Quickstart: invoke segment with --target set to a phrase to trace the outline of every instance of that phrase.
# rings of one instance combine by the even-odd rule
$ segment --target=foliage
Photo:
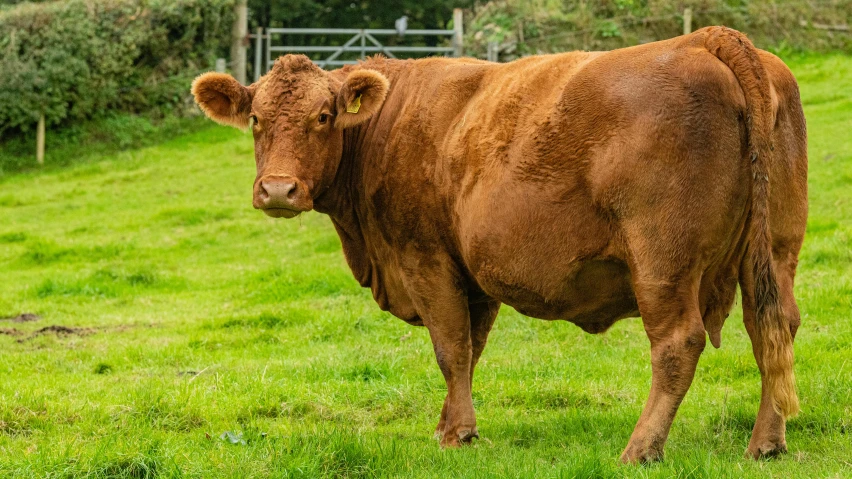
[[[234,0],[68,0],[41,4],[25,3],[0,11],[0,131],[26,131],[34,126],[40,114],[44,114],[48,125],[69,124],[74,121],[100,116],[109,111],[133,112],[159,110],[164,112],[182,108],[191,78],[200,71],[210,67],[217,52],[224,51],[229,44]]]
[[[623,320],[603,335],[588,335],[568,323],[531,320],[504,306],[476,372],[473,391],[482,439],[463,451],[441,451],[432,437],[446,389],[425,328],[413,328],[379,310],[367,289],[360,288],[345,264],[334,228],[326,217],[313,213],[288,221],[270,219],[251,208],[251,185],[255,175],[251,135],[217,125],[152,148],[100,155],[72,167],[0,177],[0,319],[32,311],[42,318],[31,322],[0,321],[0,478],[69,478],[164,477],[208,478],[363,477],[837,478],[850,476],[852,409],[852,331],[849,320],[852,296],[852,136],[852,59],[840,55],[817,58],[786,57],[799,80],[809,128],[810,218],[795,285],[803,320],[796,339],[796,368],[803,413],[788,424],[789,455],[757,463],[743,458],[759,402],[760,380],[738,307],[726,322],[720,349],[707,348],[671,432],[663,464],[620,467],[616,461],[637,420],[650,386],[649,345],[639,320]],[[74,329],[38,333],[50,324]]]
[[[493,0],[479,3],[468,12],[466,43],[467,54],[485,58],[488,42],[497,42],[505,50],[517,49],[518,54],[530,54],[577,50],[607,50],[674,37],[683,33],[683,10],[688,7],[693,10],[692,30],[709,25],[725,25],[745,32],[760,48],[776,50],[815,51],[852,51],[852,33],[848,30],[852,21],[852,2],[824,0],[782,0],[770,2],[759,0],[683,0],[675,2],[660,0],[610,0],[595,2],[576,0]],[[500,59],[512,59],[513,54]]]

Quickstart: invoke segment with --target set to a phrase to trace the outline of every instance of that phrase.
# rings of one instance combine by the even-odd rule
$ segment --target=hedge
[[[192,76],[213,66],[215,56],[227,52],[232,28],[234,0],[66,0],[49,3],[25,3],[0,10],[0,133],[28,130],[33,127],[43,113],[49,126],[102,116],[109,111],[145,112],[183,108]]]
[[[852,21],[852,0],[604,0],[592,2],[580,0],[492,0],[478,3],[467,15],[465,46],[468,54],[484,58],[488,42],[497,42],[503,52],[499,59],[506,61],[520,55],[577,50],[608,50],[677,36],[683,32],[683,12],[687,7],[693,10],[693,30],[709,25],[723,25],[743,31],[761,48],[779,51],[852,52],[852,33],[849,26]]]

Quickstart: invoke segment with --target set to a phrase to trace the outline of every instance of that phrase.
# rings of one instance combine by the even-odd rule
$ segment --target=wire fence
[[[627,15],[607,18],[602,20],[620,27],[629,27],[637,25],[645,25],[665,21],[678,20],[682,20],[684,16],[683,13],[673,13],[671,14],[654,16],[650,17],[639,17],[631,15]],[[600,27],[592,27],[531,38],[526,40],[528,42],[544,41],[580,35],[598,31]],[[694,16],[705,16],[719,14],[739,14],[743,13],[731,7],[722,8],[691,10]],[[811,23],[812,27],[825,30],[831,30],[839,32],[850,32],[850,26],[847,24],[833,24]],[[811,0],[811,3],[818,4],[833,4],[837,2],[831,0]],[[801,2],[781,2],[774,5],[781,7],[796,4],[800,6]],[[809,25],[799,25],[805,27]]]
[[[537,19],[532,15],[513,17],[511,10],[495,10],[473,21],[481,26],[483,41],[472,43],[469,53],[482,58],[510,60],[522,55],[570,50],[605,50],[669,38],[681,34],[683,25],[687,23],[686,12],[690,12],[689,21],[696,29],[708,25],[725,25],[745,32],[759,45],[775,48],[826,50],[848,50],[852,45],[849,22],[852,15],[852,3],[847,0],[785,0],[781,1],[753,2],[739,6],[695,7],[679,11],[657,12],[645,16],[635,13],[613,16],[594,16],[594,12],[587,11],[582,14],[576,11],[566,12]],[[515,23],[510,27],[506,27],[506,17]]]

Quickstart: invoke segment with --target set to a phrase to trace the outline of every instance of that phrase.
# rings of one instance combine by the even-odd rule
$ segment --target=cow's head
[[[339,167],[343,148],[343,130],[364,123],[381,108],[389,88],[389,81],[379,72],[366,69],[353,69],[341,81],[312,63],[306,56],[288,55],[278,59],[271,71],[252,86],[245,87],[229,75],[218,73],[205,73],[193,81],[192,92],[199,106],[209,118],[221,124],[251,129],[254,136],[257,171],[253,192],[253,206],[270,216],[290,218],[313,208],[313,200],[330,186]]]

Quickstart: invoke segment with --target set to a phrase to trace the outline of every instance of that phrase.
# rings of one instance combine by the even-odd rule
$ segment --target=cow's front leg
[[[450,280],[442,284],[433,282],[424,288],[416,288],[424,292],[418,299],[418,310],[429,332],[438,364],[447,384],[447,397],[442,415],[445,416],[443,430],[441,434],[441,445],[447,447],[455,447],[471,441],[477,434],[474,409],[472,401],[470,380],[473,363],[473,351],[470,316],[466,294],[455,286],[458,282]]]
[[[694,294],[689,287],[666,286],[667,281],[658,285],[653,285],[636,292],[644,325],[651,343],[652,377],[651,392],[635,429],[621,457],[622,461],[631,463],[661,460],[663,456],[663,448],[676,412],[692,381],[699,357],[705,346],[705,332]],[[678,282],[667,282],[673,286]]]
[[[499,311],[500,303],[497,301],[489,300],[489,301],[472,304],[469,307],[472,356],[470,371],[470,381],[472,386],[474,370],[485,347],[488,335]],[[435,433],[438,438],[442,438],[446,427],[448,405],[450,401],[450,395],[447,393],[442,409],[439,422]]]

